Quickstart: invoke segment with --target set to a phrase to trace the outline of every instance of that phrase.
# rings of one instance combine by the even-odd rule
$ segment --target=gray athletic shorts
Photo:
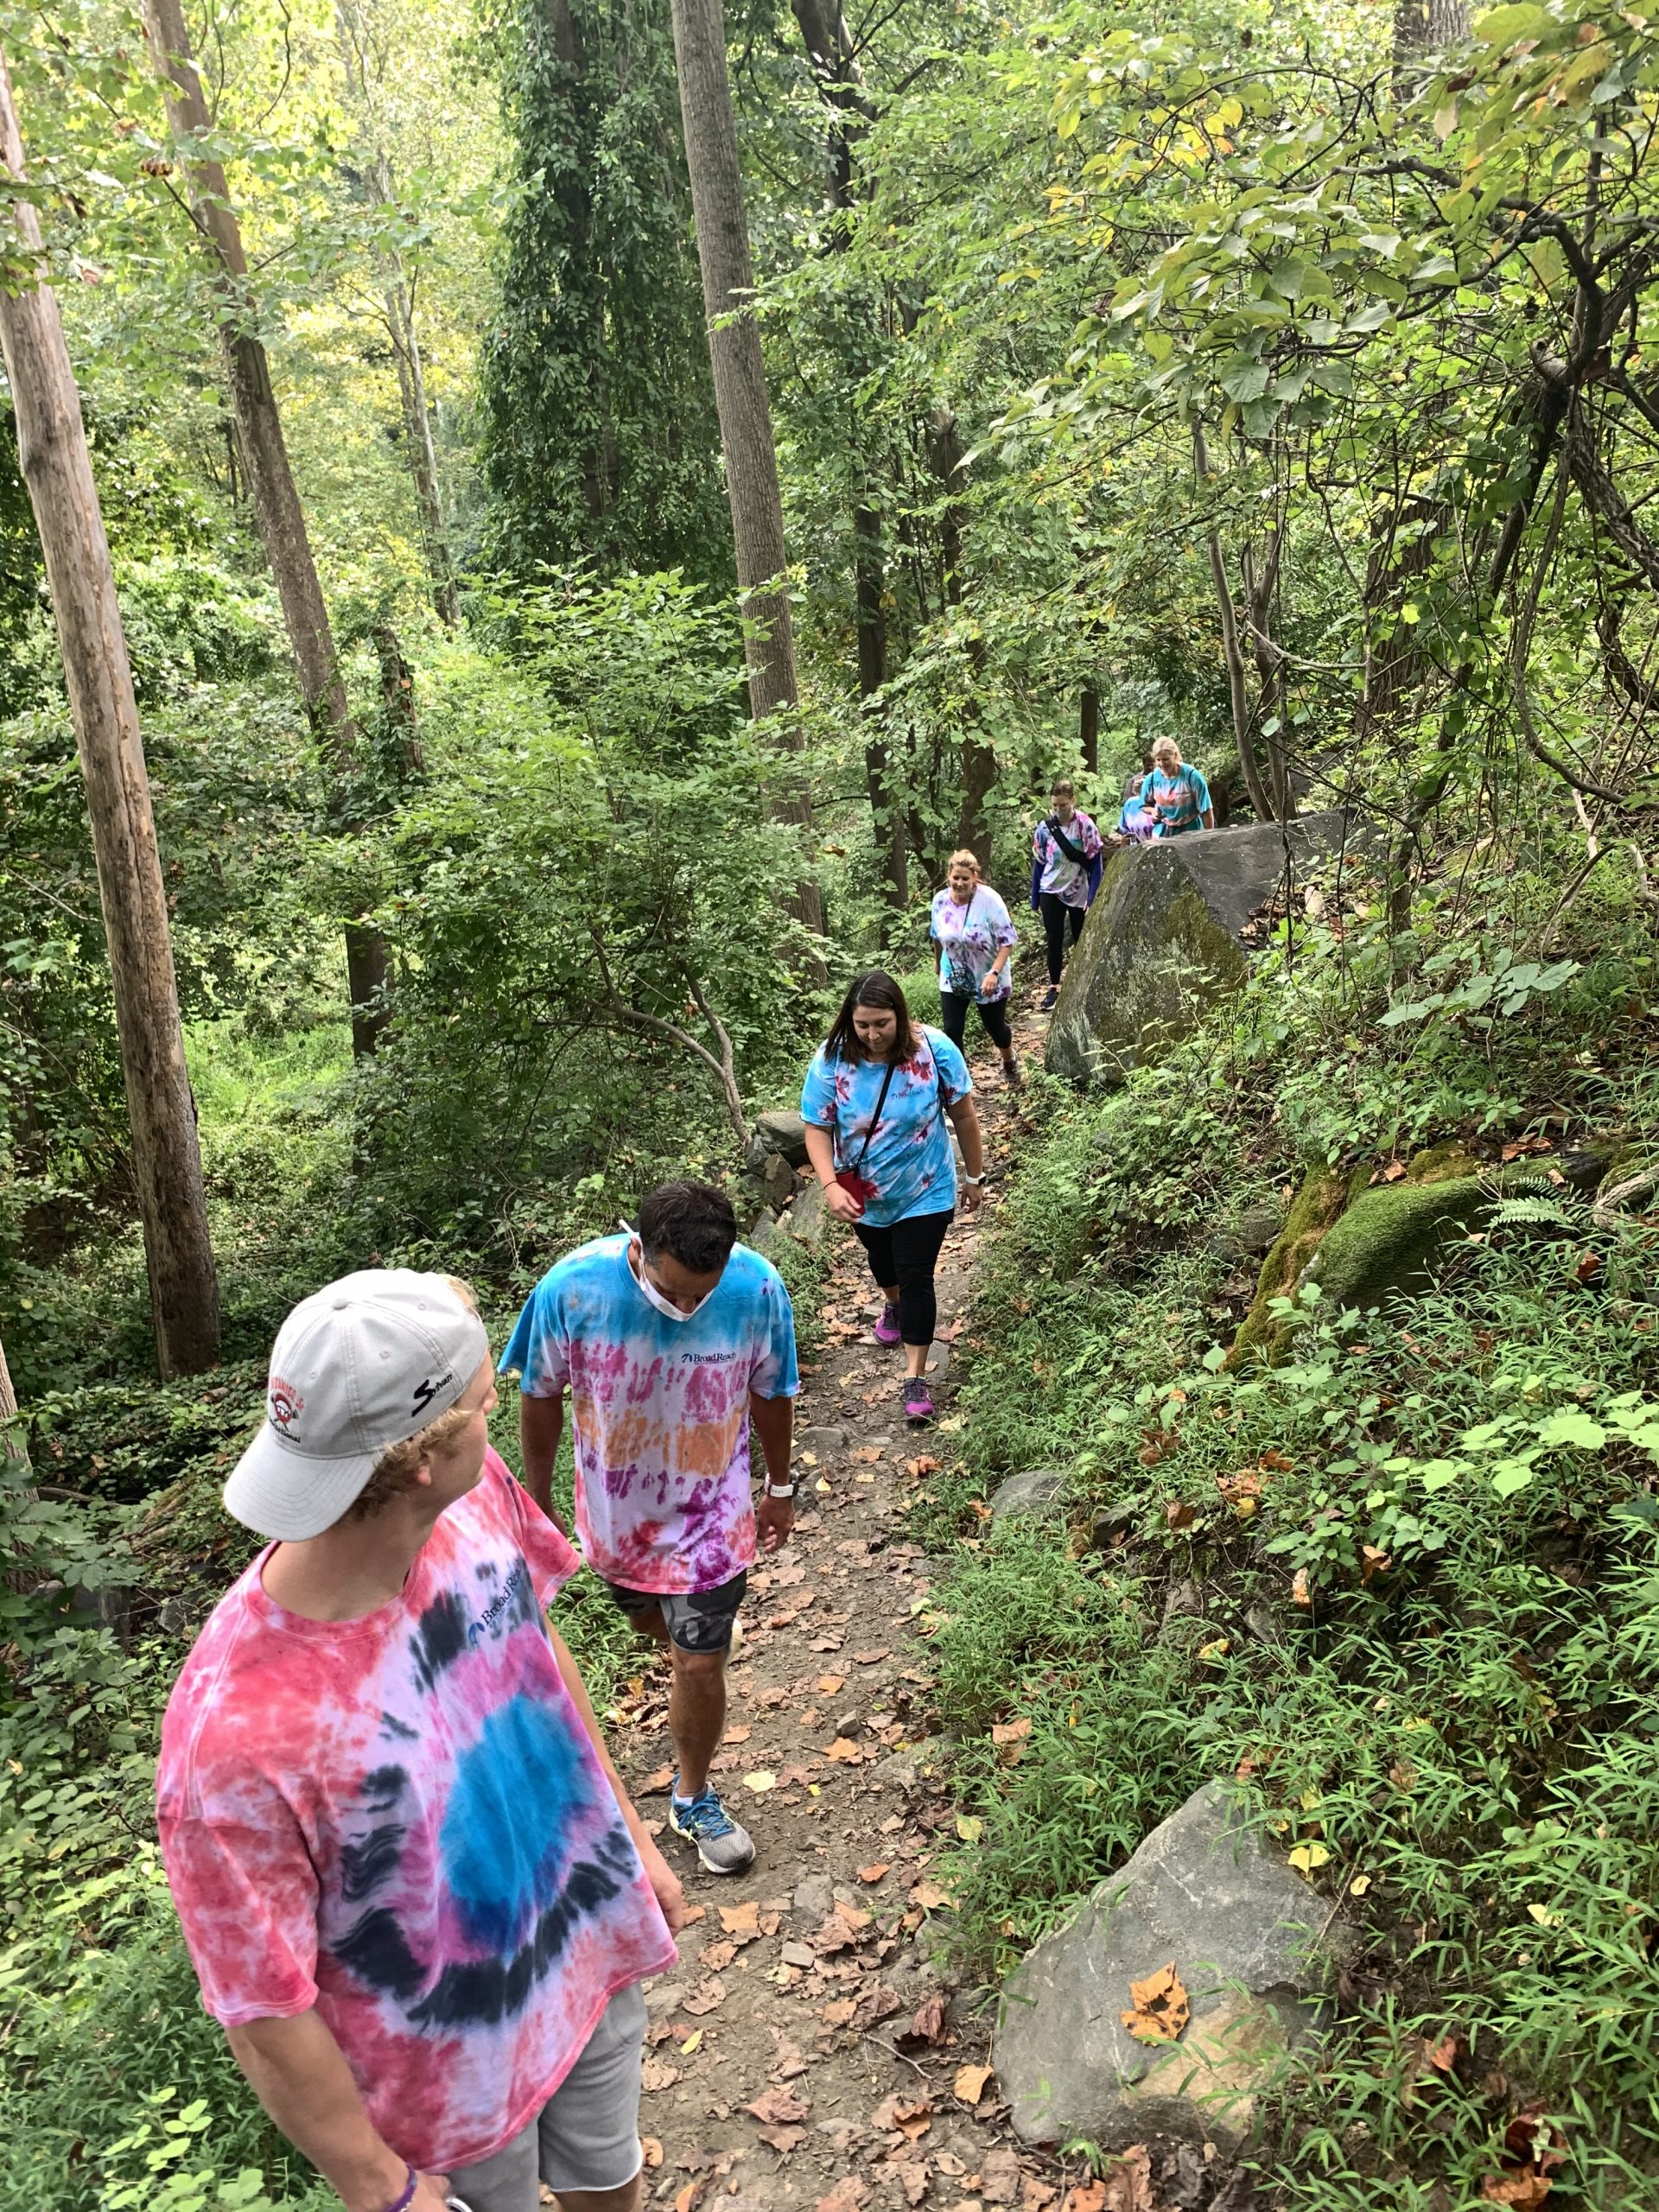
[[[734,1621],[747,1590],[747,1569],[723,1584],[706,1591],[674,1593],[645,1593],[609,1582],[606,1585],[617,1605],[638,1625],[652,1612],[660,1612],[671,1643],[691,1654],[724,1652],[730,1645]]]
[[[639,2173],[643,2156],[638,2131],[643,2044],[647,2017],[643,1987],[637,1983],[613,1996],[577,2060],[538,2115],[502,2149],[486,2160],[451,2172],[451,2193],[475,2212],[537,2212],[543,2183],[556,2192],[618,2190]]]

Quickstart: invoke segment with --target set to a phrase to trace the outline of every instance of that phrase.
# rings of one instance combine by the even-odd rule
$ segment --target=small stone
[[[1009,1477],[1000,1485],[989,1503],[994,1522],[1020,1516],[1042,1512],[1061,1506],[1068,1491],[1067,1478],[1061,1471],[1036,1468]]]
[[[796,1916],[810,1920],[816,1925],[830,1916],[835,1903],[833,1882],[827,1874],[813,1874],[805,1878],[796,1888],[791,1901],[791,1910]]]
[[[822,1238],[826,1212],[822,1185],[814,1179],[798,1189],[783,1224],[796,1241],[810,1249],[816,1248]]]
[[[826,1426],[810,1426],[798,1432],[795,1441],[801,1450],[811,1452],[821,1465],[838,1455],[845,1447],[847,1440],[846,1432],[838,1427]]]
[[[757,1117],[753,1141],[758,1141],[768,1153],[783,1157],[791,1167],[804,1167],[808,1163],[804,1120],[798,1111],[777,1109],[763,1113]]]
[[[935,1340],[930,1347],[926,1361],[926,1373],[942,1379],[948,1374],[951,1358],[952,1347],[948,1342]]]
[[[1245,1209],[1236,1222],[1235,1235],[1236,1243],[1245,1253],[1265,1254],[1277,1239],[1282,1224],[1281,1213],[1276,1206],[1264,1204]]]
[[[760,1173],[762,1187],[768,1204],[775,1209],[780,1209],[788,1205],[796,1192],[794,1174],[786,1160],[776,1154],[768,1154]]]

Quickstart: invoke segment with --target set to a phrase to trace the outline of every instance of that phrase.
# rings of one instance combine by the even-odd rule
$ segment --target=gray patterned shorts
[[[730,1645],[734,1621],[747,1589],[747,1569],[721,1586],[702,1592],[664,1593],[638,1592],[607,1581],[607,1586],[617,1605],[637,1626],[642,1626],[653,1612],[660,1614],[671,1642],[683,1651],[698,1654],[724,1652]]]

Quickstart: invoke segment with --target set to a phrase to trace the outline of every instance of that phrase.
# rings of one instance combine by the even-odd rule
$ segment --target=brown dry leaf
[[[833,2028],[844,2027],[851,2022],[858,2008],[858,2000],[851,1999],[832,2000],[819,2010],[817,2017],[828,2025]]]
[[[1142,1430],[1142,1440],[1137,1456],[1141,1464],[1150,1468],[1179,1449],[1181,1442],[1179,1427],[1173,1426],[1166,1430],[1160,1424],[1151,1424]]]
[[[855,1663],[862,1666],[874,1665],[888,1659],[891,1656],[890,1648],[882,1648],[856,1652],[852,1655]]]
[[[782,2157],[787,2157],[805,2139],[806,2131],[803,2126],[782,2126],[775,2128],[762,2128],[759,2131],[760,2139],[771,2146]]]
[[[810,2117],[810,2106],[789,2088],[779,2085],[769,2088],[744,2109],[766,2126],[801,2124]]]
[[[1402,1793],[1409,1794],[1414,1788],[1417,1778],[1417,1771],[1412,1763],[1407,1760],[1398,1760],[1389,1767],[1388,1777],[1391,1783]]]
[[[732,1964],[738,1954],[740,1946],[732,1941],[721,1941],[705,1946],[699,1956],[699,1963],[711,1973],[718,1974]]]
[[[925,2162],[902,2162],[889,2169],[898,2182],[906,2204],[914,2207],[920,2205],[927,2195],[930,2181],[929,2169]]]
[[[1403,1179],[1407,1173],[1406,1163],[1395,1160],[1389,1162],[1382,1173],[1381,1180],[1386,1184],[1391,1184]]]
[[[854,1461],[861,1464],[873,1465],[880,1462],[884,1457],[884,1450],[880,1446],[867,1446],[856,1448],[851,1455]]]
[[[936,2046],[944,2043],[946,2037],[945,2002],[942,1994],[935,1992],[917,2011],[908,2028],[899,2034],[896,2039],[899,2050]]]
[[[1465,2039],[1454,2031],[1433,2045],[1425,2044],[1424,2055],[1427,2063],[1439,2071],[1450,2075],[1455,2071],[1460,2057],[1466,2048]]]
[[[819,2200],[814,2212],[859,2212],[868,2201],[868,2194],[867,2185],[855,2176],[845,2176],[838,2182],[828,2195]]]
[[[1147,2043],[1172,2043],[1178,2040],[1189,2018],[1188,1996],[1172,1961],[1140,1980],[1129,1983],[1131,2007],[1119,2015],[1127,2031],[1135,2039]]]
[[[641,2138],[641,2145],[643,2165],[650,2171],[660,2168],[664,2160],[664,2149],[660,2141],[653,2136],[647,2135]]]
[[[1311,1608],[1313,1603],[1306,1567],[1298,1567],[1294,1573],[1291,1594],[1293,1603],[1302,1608]]]
[[[648,2092],[658,2091],[671,2087],[681,2079],[680,2070],[664,2061],[652,2058],[645,2061],[642,2070],[642,2088]]]
[[[1191,1525],[1196,1518],[1197,1508],[1187,1502],[1170,1502],[1165,1508],[1166,1525],[1172,1530],[1179,1530]]]
[[[1021,2212],[1046,2212],[1046,2209],[1053,2203],[1058,2193],[1055,2188],[1030,2174],[1022,2176]]]
[[[915,1885],[909,1893],[909,1902],[926,1911],[955,1908],[955,1901],[949,1893],[932,1882],[925,1879]]]
[[[857,2000],[851,2024],[860,2032],[866,2031],[903,2010],[902,1999],[888,1986],[876,1982]]]
[[[657,1794],[666,1791],[671,1787],[675,1770],[672,1766],[664,1766],[653,1771],[639,1786],[639,1794]]]
[[[994,1725],[991,1732],[993,1744],[999,1749],[1003,1764],[1016,1764],[1023,1756],[1025,1744],[1031,1735],[1033,1724],[1030,1716],[1021,1716],[1011,1722]]]
[[[683,1914],[683,1927],[689,1927],[702,1921],[707,1916],[707,1907],[699,1904],[690,1908]]]
[[[982,2161],[980,2173],[980,2193],[985,2204],[1001,2205],[1016,2203],[1020,2193],[1020,2171],[1018,2155],[1004,2145],[988,2151]]]
[[[1103,2212],[1106,2203],[1105,2185],[1098,2180],[1074,2186],[1068,2191],[1061,2208],[1061,2212]]]
[[[953,2092],[957,2100],[971,2107],[977,2106],[983,2095],[986,2088],[994,2077],[994,2069],[988,2065],[966,2064],[957,2069],[954,2079]]]
[[[857,1875],[860,1881],[868,1885],[879,1884],[890,1870],[890,1862],[875,1862],[857,1869]]]
[[[1554,2171],[1567,2161],[1566,2140],[1561,2133],[1537,2107],[1528,2107],[1510,2120],[1504,2134],[1502,2172],[1484,2177],[1482,2196],[1489,2202],[1520,2208],[1520,2212],[1533,2212],[1552,2191]]]
[[[845,1687],[846,1676],[830,1674],[819,1677],[816,1685],[818,1694],[827,1697],[834,1697]]]
[[[851,1764],[863,1763],[867,1754],[851,1739],[838,1736],[829,1747],[822,1747],[822,1756],[833,1764]]]
[[[940,1470],[942,1463],[930,1456],[922,1456],[906,1461],[906,1471],[912,1479],[918,1479]]]
[[[838,1904],[832,1913],[807,1940],[812,1952],[823,1955],[830,1955],[853,1947],[872,1923],[873,1915]]]
[[[1150,2177],[1150,2157],[1146,2146],[1135,2144],[1123,2152],[1100,2179],[1104,2191],[1101,2212],[1160,2212]]]
[[[741,1724],[727,1728],[721,1740],[724,1745],[734,1745],[745,1743],[749,1739],[752,1731],[750,1724]]]
[[[722,1929],[727,1936],[737,1939],[740,1943],[755,1940],[760,1933],[759,1923],[760,1908],[757,1901],[748,1900],[734,1906],[718,1908]]]
[[[1259,1454],[1259,1465],[1265,1470],[1278,1472],[1294,1471],[1294,1463],[1291,1458],[1275,1450],[1268,1450]]]
[[[674,2200],[674,2212],[693,2212],[702,2196],[706,2184],[706,2177],[690,2181],[677,2195]]]
[[[880,2134],[898,2131],[910,2140],[916,2140],[931,2128],[933,2109],[931,2100],[925,2094],[912,2098],[901,2092],[887,2096],[872,2115],[870,2126]]]
[[[679,2008],[695,2018],[702,2016],[716,2009],[724,2003],[726,1996],[725,1986],[715,1974],[680,1997]]]

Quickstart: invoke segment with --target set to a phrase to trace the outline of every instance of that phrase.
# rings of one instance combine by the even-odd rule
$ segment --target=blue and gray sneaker
[[[729,1817],[716,1790],[711,1784],[690,1800],[678,1795],[677,1777],[669,1796],[669,1822],[675,1834],[696,1846],[702,1868],[717,1876],[744,1872],[753,1862],[756,1848],[746,1830]]]

